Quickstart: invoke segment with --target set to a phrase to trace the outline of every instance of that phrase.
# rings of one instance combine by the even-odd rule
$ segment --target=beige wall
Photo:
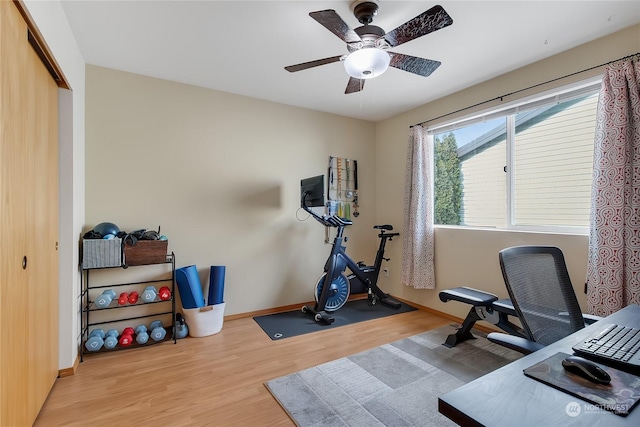
[[[375,219],[375,127],[372,123],[258,100],[94,66],[87,66],[86,113],[86,228],[90,229],[99,222],[109,221],[128,231],[161,226],[169,241],[169,250],[175,252],[178,267],[197,264],[203,285],[208,285],[210,265],[227,266],[225,292],[226,314],[235,314],[305,302],[313,299],[313,288],[322,271],[330,246],[324,243],[325,227],[311,219],[302,223],[298,218],[307,218],[307,213],[299,212],[300,179],[326,173],[329,155],[358,159],[361,214],[347,233],[352,239],[348,244],[349,253],[357,260],[373,261],[376,242],[373,226]]]
[[[624,56],[640,52],[640,24],[488,81],[377,124],[376,129],[377,164],[376,168],[377,216],[379,220],[402,225],[405,166],[407,140],[410,126],[490,99],[593,67]],[[469,308],[465,304],[451,302],[446,304],[439,301],[438,290],[464,285],[476,287],[506,297],[506,291],[500,274],[497,252],[504,247],[523,244],[551,244],[559,246],[565,253],[571,277],[581,303],[585,307],[583,288],[586,275],[586,263],[588,240],[586,235],[579,236],[446,228],[437,228],[436,233],[436,290],[418,290],[400,286],[401,244],[389,247],[392,260],[389,264],[390,273],[385,290],[399,296],[431,308],[464,317]],[[596,75],[601,69],[583,73],[517,95],[521,97]],[[497,105],[498,101],[482,106],[486,108]],[[511,102],[513,97],[504,97],[503,102]]]

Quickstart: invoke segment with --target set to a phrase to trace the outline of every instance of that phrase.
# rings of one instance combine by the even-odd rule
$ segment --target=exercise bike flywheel
[[[350,288],[348,278],[343,274],[338,275],[330,285],[329,293],[325,304],[324,311],[329,312],[335,311],[342,307],[347,302],[350,292]],[[315,287],[315,299],[317,303],[321,296],[326,276],[325,272],[319,279]]]

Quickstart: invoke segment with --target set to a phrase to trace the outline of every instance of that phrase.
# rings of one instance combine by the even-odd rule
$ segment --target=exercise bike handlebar
[[[342,227],[353,224],[353,222],[347,219],[340,217],[336,215],[324,215],[320,216],[312,210],[306,205],[306,197],[308,193],[304,192],[301,198],[301,207],[307,212],[315,219],[322,224],[326,226],[333,227]]]

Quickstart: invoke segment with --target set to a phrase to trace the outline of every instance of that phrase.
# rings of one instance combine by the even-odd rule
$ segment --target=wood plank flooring
[[[34,425],[47,427],[56,426],[163,426],[294,426],[293,422],[267,390],[263,383],[268,380],[452,323],[452,321],[420,310],[273,342],[251,317],[226,321],[221,332],[213,336],[201,338],[188,338],[151,347],[108,353],[88,355],[73,376],[58,379]]]

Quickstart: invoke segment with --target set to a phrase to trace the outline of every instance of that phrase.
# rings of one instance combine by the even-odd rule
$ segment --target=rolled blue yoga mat
[[[208,297],[207,301],[207,305],[213,305],[220,304],[224,302],[224,287],[226,267],[224,266],[210,266],[210,275]]]
[[[195,265],[188,266],[176,269],[176,280],[183,308],[188,309],[203,307],[204,305],[204,298],[201,283],[198,274],[197,269]]]

